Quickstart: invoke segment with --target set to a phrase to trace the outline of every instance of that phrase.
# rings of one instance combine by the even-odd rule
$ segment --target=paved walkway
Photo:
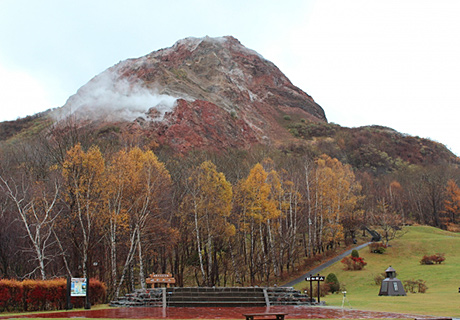
[[[243,307],[221,307],[217,308],[211,307],[203,307],[187,308],[173,307],[169,308],[153,307],[113,308],[97,310],[67,311],[62,312],[42,313],[38,312],[32,314],[0,317],[0,319],[27,318],[91,318],[120,319],[244,319],[244,314],[253,313],[287,313],[286,319],[395,319],[409,319],[420,318],[420,316],[387,312],[381,312],[354,310],[326,307],[291,306],[276,306],[268,308],[260,307],[247,308]],[[423,316],[423,318],[428,319],[431,317]]]
[[[369,245],[371,243],[369,242],[364,244],[363,244],[349,250],[336,257],[317,267],[309,271],[303,275],[296,279],[286,284],[282,285],[282,287],[291,287],[295,285],[304,281],[307,276],[311,275],[315,275],[319,273],[324,269],[328,267],[342,259],[347,256],[351,254],[352,250],[359,250]]]

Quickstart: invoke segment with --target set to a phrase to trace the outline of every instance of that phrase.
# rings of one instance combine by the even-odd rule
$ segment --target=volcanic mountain
[[[256,52],[245,47],[234,37],[228,36],[219,38],[186,38],[175,43],[172,47],[156,51],[139,58],[122,61],[98,75],[78,90],[76,94],[70,97],[64,106],[55,112],[55,117],[62,120],[72,115],[82,123],[102,123],[107,122],[123,124],[129,130],[147,131],[160,144],[168,145],[179,151],[186,151],[198,147],[220,149],[231,147],[246,148],[257,143],[279,144],[294,139],[292,135],[282,124],[288,118],[302,119],[302,121],[327,123],[323,109],[306,93],[292,84],[288,78],[272,63]]]

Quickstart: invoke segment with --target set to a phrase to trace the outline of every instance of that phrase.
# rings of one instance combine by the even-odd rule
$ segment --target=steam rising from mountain
[[[188,38],[178,41],[171,47],[158,50],[141,57],[121,61],[95,77],[77,91],[55,115],[59,121],[71,117],[80,126],[97,127],[100,123],[127,122],[117,127],[155,140],[160,145],[166,145],[181,152],[204,148],[226,149],[231,148],[247,148],[256,143],[284,144],[295,139],[286,127],[287,123],[283,119],[287,116],[314,122],[327,122],[323,109],[306,93],[297,87],[272,63],[256,52],[245,47],[234,37],[227,36],[216,38]]]
[[[109,69],[94,78],[84,86],[78,90],[76,94],[70,97],[62,109],[58,110],[54,114],[58,121],[70,116],[73,116],[80,120],[130,121],[132,121],[140,117],[152,120],[162,120],[165,113],[172,111],[176,103],[177,98],[168,95],[158,94],[154,90],[145,88],[139,81],[132,83],[126,79],[120,78],[116,72]]]

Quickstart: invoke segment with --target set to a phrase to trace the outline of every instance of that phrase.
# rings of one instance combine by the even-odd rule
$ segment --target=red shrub
[[[444,255],[445,254],[439,253],[436,254],[431,256],[432,261],[437,264],[441,264],[441,263],[446,260],[445,259]]]
[[[23,291],[21,283],[15,280],[0,279],[0,311],[22,310],[22,301]]]
[[[25,280],[21,282],[13,280],[0,280],[0,312],[5,310],[12,311],[58,310],[65,308],[66,296],[67,280],[65,279],[43,280]],[[92,305],[106,302],[106,285],[95,279],[90,279],[90,300]],[[73,298],[74,305],[83,307],[84,303],[84,298]]]
[[[30,311],[43,310],[45,309],[46,300],[45,299],[45,290],[43,281],[38,281],[35,285],[31,287],[30,291],[28,293],[27,299],[28,307]]]
[[[11,295],[9,288],[9,287],[5,282],[5,280],[1,280],[0,283],[0,311],[3,311],[8,309],[6,308],[10,305]]]
[[[421,260],[420,263],[420,264],[424,265],[428,265],[433,264],[433,261],[432,261],[430,256],[424,255]]]
[[[420,262],[423,265],[431,265],[436,263],[437,264],[441,264],[445,259],[444,254],[440,253],[439,253],[430,256],[424,255]]]
[[[362,257],[346,257],[341,260],[341,261],[345,266],[345,270],[362,270],[367,263],[366,263]]]

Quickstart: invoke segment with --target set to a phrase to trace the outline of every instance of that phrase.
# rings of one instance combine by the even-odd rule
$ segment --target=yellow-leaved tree
[[[187,192],[181,205],[183,219],[189,222],[193,227],[196,239],[196,249],[198,254],[201,277],[200,285],[215,286],[219,281],[219,274],[218,269],[219,255],[228,242],[226,239],[234,235],[235,229],[233,225],[228,222],[228,218],[231,212],[232,206],[232,186],[226,179],[224,173],[218,172],[215,165],[210,161],[206,161],[193,170],[187,182]]]
[[[116,294],[118,296],[125,277],[129,267],[132,263],[137,253],[137,258],[139,274],[139,278],[142,288],[145,288],[144,252],[143,248],[144,244],[145,233],[151,224],[162,215],[164,209],[164,204],[168,197],[171,185],[171,178],[164,164],[158,160],[157,156],[151,151],[143,151],[136,146],[127,152],[120,152],[113,164],[118,167],[118,171],[113,168],[113,172],[117,173],[114,177],[121,176],[126,181],[124,186],[120,184],[112,195],[112,208],[116,208],[117,202],[116,201],[118,190],[123,190],[123,200],[120,204],[123,208],[117,209],[119,213],[113,212],[111,216],[121,214],[117,219],[113,218],[114,222],[119,223],[124,221],[124,214],[129,224],[129,246],[120,278],[117,285]]]
[[[343,236],[343,227],[340,221],[347,216],[357,214],[356,207],[360,198],[359,195],[361,188],[360,184],[356,181],[354,173],[349,165],[343,165],[338,159],[332,158],[326,155],[322,155],[316,162],[316,168],[313,175],[313,181],[312,186],[314,190],[313,193],[312,202],[314,209],[313,223],[316,230],[314,237],[314,242],[318,251],[323,251],[325,246],[334,246]]]
[[[276,194],[280,192],[280,182],[273,169],[270,174],[270,179],[268,174],[259,162],[251,170],[247,178],[239,183],[236,198],[243,242],[242,242],[246,265],[248,265],[251,285],[254,285],[256,278],[256,273],[268,279],[270,272],[270,233],[273,229],[272,224],[280,215],[280,211],[276,197]]]
[[[110,269],[111,275],[109,289],[113,290],[117,289],[119,282],[118,267],[120,239],[129,237],[129,213],[131,205],[130,192],[131,185],[136,166],[132,162],[128,151],[122,150],[114,155],[107,167],[106,173],[107,189],[107,219],[108,223],[105,225],[110,252]],[[128,252],[128,260],[132,260],[134,248],[134,239],[130,239],[131,246],[130,250],[122,250],[122,252]]]
[[[66,193],[65,198],[70,210],[69,223],[75,223],[75,227],[74,241],[79,251],[82,261],[82,276],[86,277],[88,273],[88,257],[91,246],[97,241],[93,241],[97,234],[98,226],[102,225],[105,217],[102,213],[105,209],[106,187],[104,176],[105,166],[105,161],[98,147],[92,146],[88,151],[84,151],[79,143],[67,151],[63,166],[62,172],[64,180]]]

